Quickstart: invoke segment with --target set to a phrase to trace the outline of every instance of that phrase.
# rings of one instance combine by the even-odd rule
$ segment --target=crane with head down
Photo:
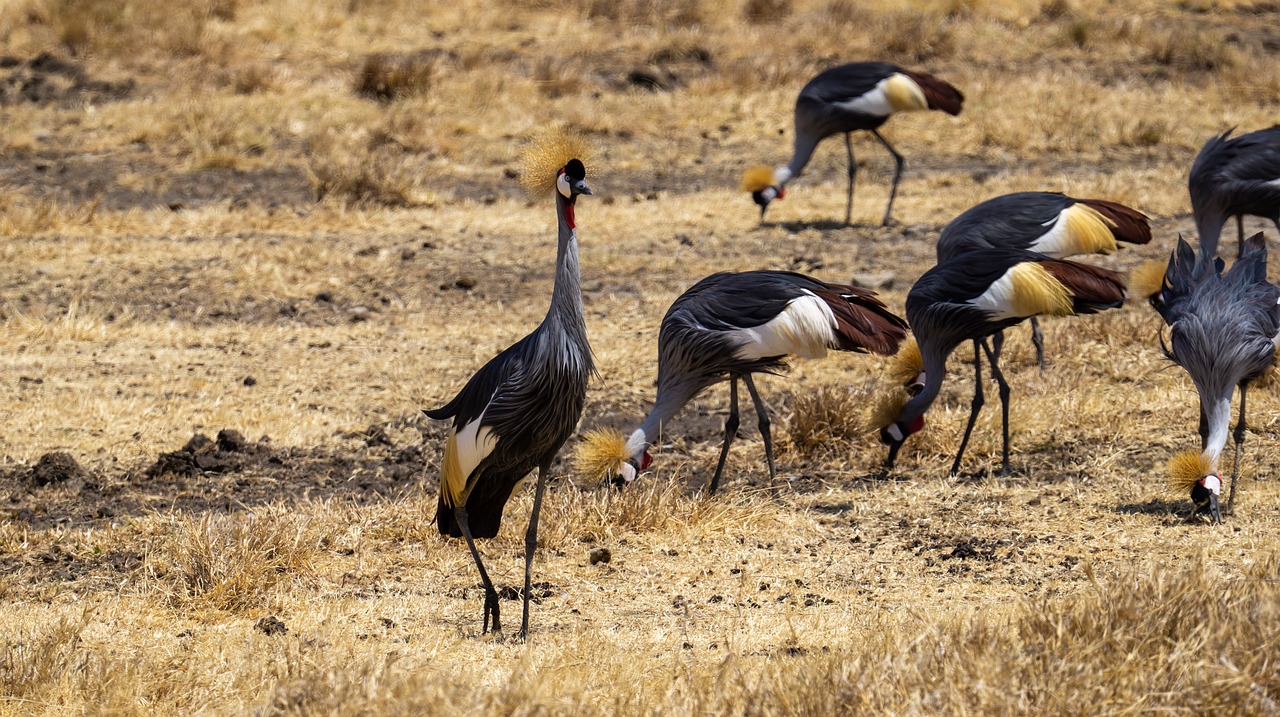
[[[1239,417],[1233,432],[1235,452],[1226,512],[1232,513],[1246,425],[1247,388],[1275,363],[1280,337],[1280,288],[1266,281],[1267,248],[1261,233],[1244,242],[1244,251],[1228,271],[1222,271],[1222,262],[1198,261],[1194,250],[1181,238],[1168,263],[1164,279],[1151,301],[1171,328],[1168,345],[1160,338],[1166,356],[1184,369],[1192,379],[1199,397],[1201,451],[1179,454],[1170,464],[1171,481],[1180,489],[1189,489],[1198,512],[1208,512],[1215,521],[1221,522],[1219,499],[1222,483],[1218,465],[1230,428],[1230,403],[1234,389],[1240,393]]]
[[[441,466],[437,521],[441,534],[464,538],[480,573],[485,593],[483,631],[501,632],[498,597],[473,540],[497,535],[503,511],[516,485],[534,468],[538,470],[534,501],[525,540],[525,570],[522,619],[519,638],[528,634],[532,562],[537,543],[538,519],[548,472],[554,457],[576,427],[583,409],[588,382],[594,370],[592,353],[587,341],[581,293],[575,211],[577,197],[593,194],[586,182],[583,142],[568,132],[546,134],[526,152],[521,181],[532,196],[554,192],[559,231],[553,288],[549,311],[534,331],[493,358],[474,375],[452,401],[439,409],[424,411],[433,420],[452,419]]]
[[[895,113],[916,110],[940,110],[954,116],[961,112],[964,96],[957,88],[927,73],[909,70],[884,62],[855,62],[828,69],[813,77],[801,90],[796,101],[794,113],[795,134],[793,154],[789,164],[772,169],[766,165],[753,166],[744,173],[741,184],[743,190],[750,192],[763,217],[771,201],[784,197],[787,185],[801,173],[808,164],[818,144],[829,136],[844,134],[848,163],[848,189],[845,224],[851,224],[852,201],[857,168],[852,148],[851,132],[868,131],[889,151],[895,162],[895,171],[883,224],[888,225],[905,159],[879,132],[879,127]]]
[[[906,323],[890,312],[872,291],[847,285],[830,284],[798,273],[762,270],[737,273],[717,273],[701,280],[674,301],[661,322],[658,344],[657,398],[644,423],[626,439],[618,430],[592,432],[579,448],[579,468],[588,475],[631,481],[652,462],[647,450],[678,411],[706,388],[726,380],[730,381],[730,406],[717,466],[708,484],[708,493],[713,493],[719,485],[729,447],[738,427],[738,381],[743,381],[755,406],[771,480],[775,475],[768,411],[755,386],[752,374],[784,371],[788,357],[821,358],[830,350],[893,354],[906,332]]]
[[[1125,295],[1123,279],[1113,271],[1020,249],[994,248],[962,253],[926,272],[909,291],[905,308],[915,341],[905,343],[895,360],[895,376],[903,387],[894,387],[876,403],[872,420],[889,452],[884,468],[890,471],[905,440],[924,426],[923,416],[936,399],[946,376],[946,358],[962,343],[972,340],[974,348],[975,388],[968,424],[950,471],[955,476],[984,399],[981,376],[981,355],[985,354],[998,387],[1002,406],[1002,474],[1009,473],[1009,387],[999,367],[999,356],[984,339],[1038,314],[1065,316],[1092,313],[1122,305]]]

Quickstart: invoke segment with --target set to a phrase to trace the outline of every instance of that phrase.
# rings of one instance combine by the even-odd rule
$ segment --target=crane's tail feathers
[[[899,387],[895,386],[876,395],[869,405],[867,416],[867,428],[872,431],[877,431],[891,425],[898,419],[903,407],[909,399],[907,393]]]
[[[902,70],[902,74],[906,75],[918,85],[928,104],[929,109],[943,111],[954,116],[960,115],[965,97],[961,91],[952,85],[930,74],[921,72]]]
[[[893,355],[906,335],[907,323],[889,310],[872,291],[854,286],[829,284],[813,291],[831,310],[836,322],[835,331],[839,350],[876,353],[885,356]]]
[[[902,341],[897,352],[888,363],[887,372],[895,386],[905,386],[913,383],[923,368],[923,359],[918,343],[913,335]]]
[[[740,190],[753,193],[766,189],[774,184],[774,173],[773,169],[766,165],[755,165],[744,171],[740,183]]]
[[[1199,481],[1213,472],[1211,462],[1208,456],[1198,451],[1190,450],[1176,453],[1170,460],[1167,467],[1168,479],[1171,488],[1180,492],[1187,492]]]
[[[1145,261],[1134,268],[1130,271],[1128,283],[1129,295],[1143,299],[1148,299],[1158,294],[1163,289],[1168,262],[1164,260],[1154,259]]]
[[[1152,238],[1148,215],[1121,204],[1105,200],[1095,199],[1088,199],[1078,202],[1091,208],[1103,216],[1109,225],[1115,241],[1136,244],[1148,244]]]
[[[1047,273],[1052,275],[1069,293],[1070,298],[1069,309],[1065,314],[1050,314],[1057,315],[1095,313],[1102,310],[1122,306],[1125,299],[1125,282],[1123,276],[1116,272],[1099,267],[1065,260],[1048,260],[1040,263]]]
[[[575,465],[579,473],[591,481],[602,481],[621,474],[623,463],[633,455],[628,450],[628,441],[618,429],[605,428],[586,432],[575,453]]]
[[[553,127],[538,134],[529,143],[523,152],[520,173],[520,182],[531,200],[555,191],[559,171],[573,158],[585,162],[590,158],[591,150],[589,143],[583,135],[564,127]]]

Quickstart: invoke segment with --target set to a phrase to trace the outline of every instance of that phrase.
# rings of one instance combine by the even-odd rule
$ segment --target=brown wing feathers
[[[1117,241],[1138,244],[1148,244],[1152,237],[1148,217],[1143,213],[1118,203],[1097,199],[1087,199],[1080,202],[1094,209],[1113,223],[1112,233]]]
[[[925,97],[930,109],[943,111],[954,116],[960,114],[965,96],[954,86],[929,74],[915,71],[901,70],[901,72],[912,79],[920,88]]]
[[[1125,282],[1123,276],[1116,272],[1100,267],[1063,260],[1045,260],[1040,265],[1067,287],[1073,298],[1073,308],[1078,313],[1090,313],[1100,309],[1122,305],[1125,298]]]
[[[813,292],[830,307],[837,323],[836,331],[840,350],[865,352],[869,351],[881,355],[890,356],[896,353],[899,343],[905,338],[907,325],[905,321],[891,312],[871,291],[853,286],[828,284]]]

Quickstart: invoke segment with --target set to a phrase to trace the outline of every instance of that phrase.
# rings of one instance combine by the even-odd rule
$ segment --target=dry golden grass
[[[634,429],[653,399],[658,321],[677,294],[711,271],[793,267],[838,282],[859,271],[895,274],[884,300],[899,312],[911,282],[932,264],[937,230],[966,207],[1001,193],[1042,188],[1127,202],[1154,217],[1155,241],[1095,260],[1118,271],[1167,257],[1177,233],[1192,236],[1185,173],[1203,140],[1227,127],[1262,128],[1280,116],[1280,72],[1258,3],[1071,0],[663,0],[415,3],[402,0],[311,2],[24,0],[0,4],[0,45],[23,62],[44,52],[76,59],[88,79],[135,83],[132,90],[5,105],[0,145],[0,333],[7,359],[0,398],[0,714],[230,714],[990,714],[1275,713],[1280,537],[1280,405],[1273,386],[1252,391],[1240,491],[1226,526],[1185,521],[1191,503],[1164,476],[1170,456],[1199,446],[1192,384],[1159,354],[1156,315],[1141,303],[1094,317],[1045,320],[1049,370],[1038,372],[1025,327],[1006,336],[1015,477],[984,475],[999,459],[999,409],[993,385],[958,479],[945,478],[973,396],[970,348],[959,349],[924,429],[904,445],[893,481],[876,477],[885,450],[863,423],[886,362],[840,353],[758,382],[774,416],[782,490],[772,492],[749,403],[717,497],[699,495],[719,453],[728,389],[716,386],[684,409],[654,446],[651,472],[620,493],[577,474],[564,452],[543,505],[529,643],[480,638],[481,595],[471,556],[432,525],[441,431],[418,412],[447,401],[481,364],[543,318],[553,278],[554,216],[548,199],[526,200],[517,183],[522,145],[548,126],[578,129],[596,149],[586,168],[595,195],[578,202],[584,299],[598,370],[582,426]],[[965,90],[964,114],[896,116],[884,129],[908,161],[891,228],[878,228],[892,164],[872,138],[854,138],[861,169],[852,230],[833,226],[844,210],[844,152],[825,144],[764,225],[736,182],[749,165],[787,160],[794,93],[818,69],[852,59],[882,59],[930,70]],[[146,473],[158,455],[229,426],[263,452],[238,468],[189,477]],[[499,587],[519,584],[530,490],[513,497],[501,534],[480,547]],[[50,451],[70,452],[87,476],[36,487],[29,468]],[[673,89],[654,91],[627,83],[637,67],[671,73]],[[274,615],[288,631],[272,635],[254,627]],[[502,601],[507,626],[518,619],[518,601]],[[612,561],[592,564],[590,549],[608,548]]]

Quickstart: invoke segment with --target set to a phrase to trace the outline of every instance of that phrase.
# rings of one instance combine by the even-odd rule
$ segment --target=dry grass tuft
[[[392,207],[408,207],[426,203],[418,189],[423,179],[422,164],[398,146],[385,143],[369,148],[367,137],[329,132],[316,137],[311,140],[312,150],[308,159],[309,177],[318,202],[334,196],[349,204],[373,204]]]
[[[431,90],[443,53],[436,50],[424,50],[410,54],[376,53],[367,56],[356,79],[355,91],[362,96],[385,102],[424,94]]]
[[[1167,468],[1169,484],[1172,490],[1184,494],[1194,485],[1202,479],[1212,473],[1212,465],[1208,456],[1198,451],[1188,450],[1175,454],[1169,461]]]
[[[794,450],[809,458],[827,456],[837,453],[846,453],[855,445],[863,443],[866,439],[867,427],[866,417],[858,407],[864,404],[868,397],[867,390],[844,386],[822,386],[811,392],[796,396],[785,419],[784,431],[788,441],[779,445]]]
[[[1214,31],[1194,25],[1180,25],[1173,29],[1152,33],[1147,40],[1147,59],[1159,65],[1179,72],[1196,73],[1220,72],[1234,68],[1240,63],[1240,59],[1230,45]]]
[[[0,681],[4,686],[0,693],[20,700],[38,696],[41,692],[83,670],[87,659],[87,654],[83,647],[83,633],[98,616],[87,607],[76,616],[64,616],[49,628],[33,625],[21,625],[15,633],[6,636],[5,644],[0,654]]]
[[[792,0],[747,0],[742,9],[743,16],[750,24],[775,24],[785,19],[793,12]]]
[[[559,170],[572,159],[577,159],[587,165],[591,156],[591,149],[585,137],[571,129],[559,127],[543,131],[533,138],[523,152],[520,173],[520,181],[528,196],[533,199],[547,195],[555,191]]]
[[[225,515],[206,513],[195,521],[172,519],[168,533],[146,558],[144,568],[154,590],[164,594],[173,605],[198,605],[234,613],[269,607],[275,591],[308,574],[317,548],[310,519],[298,516],[289,508],[263,508],[256,513]]]

